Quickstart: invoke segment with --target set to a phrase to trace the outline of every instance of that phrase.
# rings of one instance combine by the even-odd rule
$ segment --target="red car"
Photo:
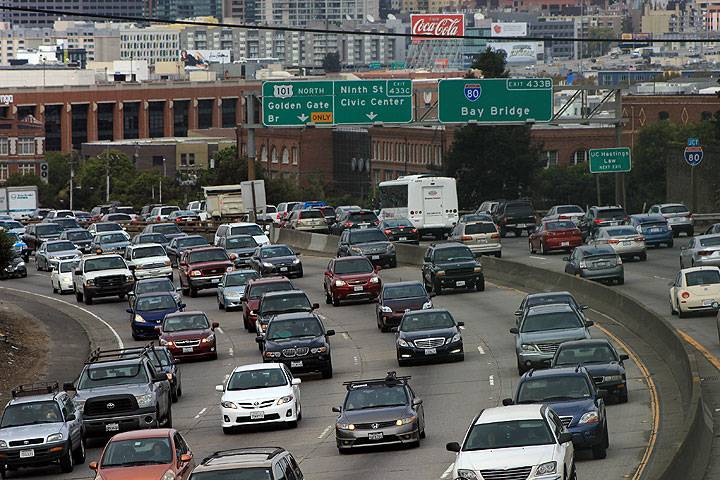
[[[541,255],[552,250],[565,250],[569,252],[574,248],[583,244],[582,235],[580,230],[573,221],[560,220],[558,221],[551,221],[542,223],[529,237],[529,249],[531,254],[539,251]]]
[[[251,281],[247,284],[244,295],[242,298],[244,326],[248,332],[256,332],[257,311],[259,307],[260,301],[263,295],[268,292],[294,290],[296,289],[290,280],[284,277],[269,277],[265,278],[259,278]]]
[[[211,323],[205,313],[198,311],[178,312],[166,315],[159,329],[160,345],[168,347],[174,358],[181,360],[188,359],[217,359],[217,354],[215,330],[220,325],[216,322]]]
[[[178,264],[178,270],[180,283],[183,293],[192,297],[196,297],[198,290],[202,289],[215,288],[226,272],[231,272],[234,268],[234,264],[224,249],[220,247],[202,247],[189,250],[183,251]]]
[[[324,288],[327,304],[331,303],[335,306],[339,306],[342,300],[368,299],[373,302],[380,295],[381,281],[377,274],[378,268],[373,267],[372,263],[365,256],[349,256],[330,260],[324,275]]]

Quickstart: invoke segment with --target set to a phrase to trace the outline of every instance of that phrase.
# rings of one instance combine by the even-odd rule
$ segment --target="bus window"
[[[408,208],[408,185],[389,185],[379,187],[380,193],[381,208]]]

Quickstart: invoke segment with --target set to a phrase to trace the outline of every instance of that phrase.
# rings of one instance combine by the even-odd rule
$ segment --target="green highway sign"
[[[519,78],[517,79],[463,79],[439,80],[438,95],[438,120],[442,123],[482,123],[492,124],[528,122],[549,122],[553,115],[553,97],[552,78]]]
[[[268,127],[304,126],[310,123],[317,125],[373,124],[377,122],[386,123],[410,123],[412,119],[412,80],[344,80],[342,81],[272,81],[264,82],[262,88],[263,124]]]
[[[626,147],[615,148],[589,149],[589,165],[590,173],[607,173],[630,172],[632,164],[630,148]]]

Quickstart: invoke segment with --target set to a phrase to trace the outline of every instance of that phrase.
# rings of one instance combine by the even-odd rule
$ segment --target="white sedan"
[[[235,427],[266,423],[283,423],[295,428],[302,417],[299,386],[302,381],[298,378],[294,378],[290,371],[283,363],[263,363],[237,367],[231,374],[224,385],[217,385],[216,390],[223,393],[221,400],[221,422],[224,433],[231,433]]]
[[[61,294],[74,292],[73,277],[74,270],[77,266],[79,261],[78,259],[73,259],[69,260],[60,260],[56,267],[53,267],[50,276],[53,293],[57,293]]]
[[[716,310],[717,304],[720,300],[720,268],[715,266],[702,266],[682,269],[677,275],[675,280],[670,286],[669,296],[672,314],[677,314],[682,318],[693,312],[712,312]]]

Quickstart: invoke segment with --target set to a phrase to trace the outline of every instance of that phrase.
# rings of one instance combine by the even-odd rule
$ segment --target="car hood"
[[[400,337],[406,340],[413,340],[429,338],[437,338],[441,337],[445,338],[449,338],[455,335],[459,331],[454,327],[452,328],[444,328],[440,329],[426,330],[414,332],[400,332]]]
[[[124,269],[111,269],[94,271],[90,272],[86,272],[84,275],[86,279],[89,279],[103,276],[124,275],[132,275],[128,269],[122,268]]]
[[[253,254],[255,250],[256,249],[251,247],[249,248],[237,248],[227,249],[228,254],[229,253],[234,253],[240,256],[249,256]]]
[[[82,245],[86,246],[92,243],[92,239],[85,239],[81,240],[73,240],[72,243],[76,245]]]
[[[103,468],[98,470],[104,480],[153,480],[160,479],[166,471],[173,466],[169,464],[164,464],[162,465],[145,465],[130,467]]]
[[[287,313],[293,313],[304,312],[308,313],[312,312],[313,308],[309,306],[305,308],[292,308],[287,310],[281,311],[276,311],[266,312],[262,313],[258,312],[258,317],[260,321],[264,323],[268,323],[274,316]]]
[[[231,286],[229,287],[225,287],[223,288],[223,292],[225,296],[231,296],[233,295],[242,296],[245,291],[246,287],[247,286]]]
[[[556,414],[561,417],[566,416],[580,417],[583,414],[590,411],[596,410],[597,408],[592,398],[585,399],[556,401],[545,401],[541,403],[549,405]]]
[[[218,267],[227,267],[232,266],[231,260],[221,260],[223,261],[202,262],[192,263],[188,265],[192,269],[200,269]]]
[[[615,361],[611,363],[601,364],[582,364],[587,369],[591,376],[601,376],[618,375],[624,373],[624,367]]]
[[[209,247],[211,245],[209,244],[203,244],[201,245],[195,245],[179,246],[174,249],[174,250],[178,252],[183,252],[185,251],[194,249],[199,248]]]
[[[148,384],[142,383],[136,384],[129,384],[110,386],[105,386],[83,389],[77,391],[77,398],[86,400],[98,396],[123,395],[131,394],[136,395],[144,394],[149,392]]]
[[[334,275],[336,279],[340,279],[347,282],[351,282],[360,281],[367,282],[375,273],[368,273],[338,274],[337,273]]]
[[[146,322],[150,322],[154,321],[160,323],[164,319],[167,314],[177,312],[178,310],[176,307],[171,309],[167,309],[146,311],[136,311],[135,313],[142,316]]]
[[[162,234],[169,240],[176,238],[187,236],[185,235],[187,234],[180,232],[176,233],[172,233],[166,234]],[[158,233],[160,232],[155,232]]]
[[[41,437],[45,439],[50,435],[58,433],[62,430],[64,424],[61,422],[57,422],[53,423],[47,423],[4,428],[0,429],[0,439],[7,440],[15,440],[29,438],[36,438]]]
[[[538,332],[529,332],[521,333],[519,336],[523,343],[561,343],[565,341],[586,339],[584,338],[590,338],[585,328],[577,328],[573,329],[544,331]]]
[[[48,252],[47,255],[48,258],[52,258],[70,256],[81,256],[82,254],[83,253],[76,249],[71,249],[73,250],[67,250],[51,252]]]
[[[264,263],[269,263],[274,265],[283,264],[288,264],[293,262],[297,257],[293,256],[283,256],[285,257],[280,257],[264,258],[260,260]]]
[[[270,243],[269,238],[264,234],[260,235],[254,235],[252,236],[258,245],[265,245]]]
[[[119,242],[103,243],[98,245],[103,249],[115,249],[124,248],[131,244],[130,243],[129,241],[121,241],[123,242]]]
[[[188,330],[173,332],[162,332],[161,338],[167,340],[190,340],[204,338],[208,336],[213,332],[209,329],[198,329],[196,330]]]
[[[472,470],[476,471],[489,469],[494,470],[503,470],[514,468],[538,465],[554,458],[554,445],[538,445],[534,446],[518,447],[472,451],[466,451],[457,457],[455,468]]]
[[[281,350],[287,348],[312,347],[322,346],[326,345],[324,337],[318,336],[319,337],[297,338],[291,338],[282,340],[278,339],[274,340],[267,340],[265,343],[265,350]]]
[[[132,260],[133,264],[138,265],[145,265],[159,263],[163,263],[170,260],[167,256],[154,256],[152,257],[147,257],[139,259]]]
[[[9,230],[11,233],[15,233],[16,234],[21,235],[25,234],[26,229],[24,228],[13,228]]]
[[[362,423],[383,422],[396,420],[414,415],[414,414],[408,406],[399,406],[397,407],[373,408],[374,409],[344,411],[343,416],[348,422],[346,423]]]
[[[352,248],[360,249],[364,253],[382,253],[386,251],[391,242],[387,241],[383,241],[379,242],[357,243],[351,245]]]
[[[267,388],[232,391],[225,391],[222,397],[222,401],[230,401],[237,402],[250,401],[268,399],[274,399],[291,394],[292,392],[291,387],[285,385],[283,386]]]
[[[398,312],[402,312],[407,309],[412,310],[417,310],[422,309],[423,304],[429,301],[429,297],[414,297],[412,298],[392,299],[388,300],[384,299],[383,301],[383,305],[389,307],[394,311]]]

